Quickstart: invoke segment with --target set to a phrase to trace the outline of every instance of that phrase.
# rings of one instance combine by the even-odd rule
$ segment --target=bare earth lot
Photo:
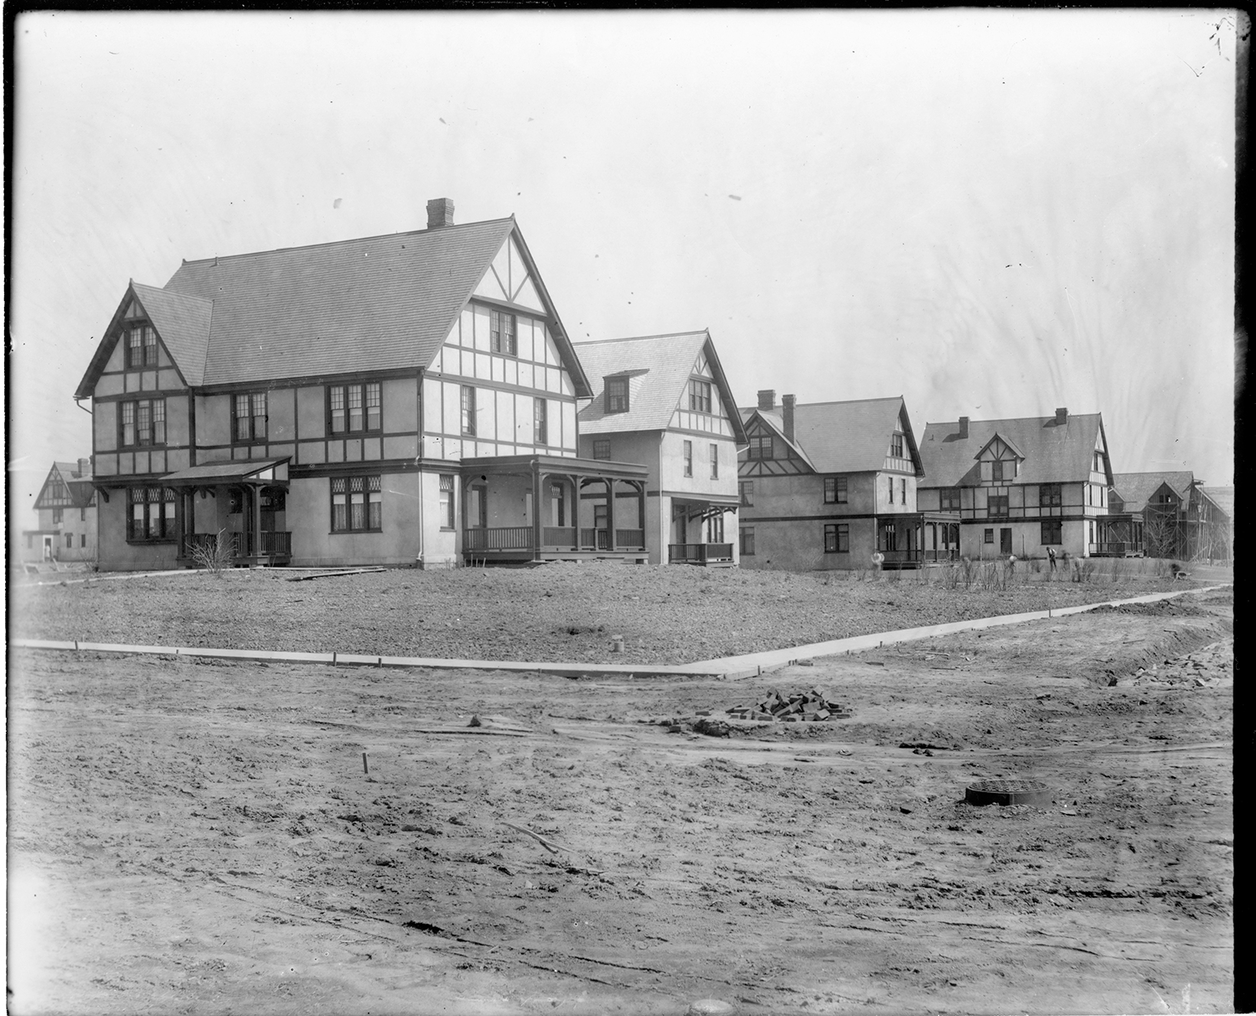
[[[19,1013],[683,1013],[693,999],[722,998],[743,1013],[1178,1013],[1232,1010],[1232,597],[1215,592],[1147,607],[1113,609],[826,660],[747,680],[577,680],[531,675],[237,664],[19,651],[11,655],[9,697],[11,1011]],[[656,724],[812,686],[848,704],[852,718],[823,724],[780,724],[722,739]],[[1057,794],[1050,808],[966,806],[965,785],[996,777],[1040,779]],[[146,642],[126,628],[110,639]]]

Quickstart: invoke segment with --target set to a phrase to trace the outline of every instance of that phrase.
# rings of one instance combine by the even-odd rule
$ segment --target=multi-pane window
[[[989,545],[993,545],[994,541],[994,532],[993,528],[985,528],[983,532],[983,542]]]
[[[755,554],[754,543],[754,527],[750,526],[745,526],[739,528],[740,552],[740,556],[752,556]]]
[[[709,444],[710,456],[710,479],[718,479],[719,475],[719,449],[717,444],[713,443]]]
[[[606,382],[607,402],[606,412],[610,413],[625,412],[629,410],[629,383],[627,378],[608,378]]]
[[[706,527],[706,542],[709,544],[718,544],[724,542],[724,515],[721,513],[708,517]]]
[[[455,529],[455,523],[454,476],[449,474],[441,474],[439,478],[439,506],[441,526],[446,529]]]
[[[61,508],[52,509],[52,524],[57,525],[62,524],[63,520],[63,514],[64,510]]]
[[[710,382],[696,379],[691,379],[689,383],[689,407],[691,411],[698,411],[708,413],[712,412],[712,386]]]
[[[237,442],[265,441],[267,436],[267,394],[262,392],[236,394],[233,401],[233,439]]]
[[[684,467],[683,476],[688,477],[693,477],[693,442],[686,439],[683,443],[683,455]]]
[[[888,499],[888,504],[893,504],[894,500],[894,482],[893,477],[887,477]]]
[[[941,489],[939,493],[939,508],[943,511],[956,511],[960,510],[960,490],[956,487]]]
[[[890,450],[890,456],[896,458],[905,458],[904,443],[904,435],[900,433],[896,433],[892,436]]]
[[[548,444],[548,404],[545,398],[534,398],[534,424],[535,444]]]
[[[461,389],[461,433],[466,436],[475,436],[476,430],[476,391],[473,386],[463,385]]]
[[[593,458],[608,460],[611,458],[611,443],[609,439],[593,439]]]
[[[349,433],[374,432],[382,430],[382,387],[380,382],[359,383],[328,386],[328,429],[334,435]]]
[[[1015,460],[994,460],[991,464],[991,477],[993,481],[998,482],[1005,480],[1014,480],[1016,477],[1016,464]]]
[[[824,502],[841,504],[848,503],[848,477],[844,476],[825,477],[824,482]]]
[[[773,439],[770,435],[767,436],[754,436],[749,438],[748,459],[770,459],[774,458]]]
[[[1058,483],[1052,483],[1039,485],[1039,503],[1041,507],[1060,507],[1062,504],[1062,486]]]
[[[1009,501],[1007,495],[990,495],[988,499],[988,513],[990,517],[1007,517],[1009,513]]]
[[[144,399],[120,403],[120,447],[128,447],[162,445],[166,444],[166,419],[164,399]]]
[[[332,532],[377,531],[382,528],[381,476],[377,475],[335,477],[331,478],[332,514]]]
[[[514,314],[497,310],[490,310],[490,344],[492,351],[513,356],[517,354],[516,329],[516,319]]]
[[[566,485],[561,483],[551,484],[551,515],[553,527],[565,527],[567,523],[566,502]]]
[[[127,539],[132,542],[173,540],[176,534],[175,521],[175,493],[172,488],[154,487],[129,488],[128,494],[129,510],[127,525]]]
[[[131,369],[145,367],[155,367],[158,363],[156,330],[150,325],[137,325],[131,327],[126,336],[126,368]]]
[[[754,485],[753,481],[741,481],[739,484],[739,501],[742,506],[754,506]]]
[[[824,547],[825,553],[849,553],[849,524],[825,524],[824,529]]]
[[[906,480],[900,477],[899,484],[899,498],[900,504],[907,505]]]
[[[1060,545],[1062,542],[1062,521],[1058,519],[1052,520],[1044,520],[1041,524],[1041,544],[1045,546],[1050,545]]]

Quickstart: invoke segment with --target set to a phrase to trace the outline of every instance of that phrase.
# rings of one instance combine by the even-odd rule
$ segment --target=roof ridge
[[[400,231],[389,233],[319,242],[309,244],[224,255],[217,255],[189,260],[182,258],[182,265],[193,265],[262,256],[272,254],[311,250],[322,247],[329,247],[404,236],[425,235],[431,233],[446,232],[474,227],[515,221],[513,213],[508,217],[423,229]]]
[[[1056,418],[1054,414],[1036,416],[1012,417],[989,419],[969,419],[969,425],[980,424],[986,425],[1013,422],[1028,421],[1054,421]],[[926,421],[925,427],[952,425],[958,426],[958,418],[939,421]],[[1068,415],[1068,419],[1091,417],[1101,417],[1101,411],[1090,413],[1074,413],[1070,411]]]
[[[709,335],[709,329],[704,328],[692,330],[634,336],[629,336],[573,343],[573,345],[585,345],[606,344],[616,342],[622,342],[695,335]]]
[[[846,405],[862,403],[901,400],[905,399],[902,395],[896,396],[873,397],[862,399],[838,400],[833,400],[822,402],[796,403],[795,409],[811,407],[839,405]]]

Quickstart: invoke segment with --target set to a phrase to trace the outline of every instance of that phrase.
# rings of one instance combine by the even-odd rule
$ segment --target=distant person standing
[[[1054,548],[1048,546],[1047,553],[1049,561],[1049,571],[1054,572],[1057,566],[1056,554]]]

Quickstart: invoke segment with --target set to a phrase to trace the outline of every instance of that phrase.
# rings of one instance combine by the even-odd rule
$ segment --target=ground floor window
[[[175,491],[171,488],[155,487],[129,488],[128,495],[129,507],[127,540],[132,541],[161,541],[172,540],[176,537],[175,520]]]
[[[754,547],[754,527],[750,526],[744,526],[739,529],[740,551],[741,556],[753,556],[755,552]]]
[[[442,529],[455,529],[455,509],[454,492],[455,480],[453,475],[443,474],[439,476],[440,517]]]
[[[993,528],[984,528],[983,540],[984,544],[994,545],[994,532]]]
[[[332,516],[332,532],[379,531],[382,527],[381,478],[377,475],[333,477],[331,481]]]
[[[70,533],[65,534],[66,542],[66,549],[73,549],[73,535],[74,534]]]
[[[80,534],[80,548],[86,548],[87,545],[86,534]]]
[[[826,524],[824,528],[824,547],[825,553],[849,553],[849,524]]]
[[[1058,545],[1062,544],[1062,524],[1060,520],[1049,520],[1041,522],[1041,544],[1045,546],[1050,545]]]

